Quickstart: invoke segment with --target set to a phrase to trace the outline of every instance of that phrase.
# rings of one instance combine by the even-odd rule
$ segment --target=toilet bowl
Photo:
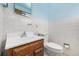
[[[47,42],[44,44],[46,51],[47,49],[47,53],[50,55],[54,55],[61,54],[63,53],[63,47],[58,44],[51,42]]]
[[[60,45],[56,43],[52,42],[48,42],[48,39],[46,37],[44,41],[45,53],[46,51],[48,55],[53,55],[51,56],[55,55],[54,56],[58,54],[59,56],[59,54],[63,54],[63,46]]]

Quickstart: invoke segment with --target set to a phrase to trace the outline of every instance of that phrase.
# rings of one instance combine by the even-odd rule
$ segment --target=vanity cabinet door
[[[35,56],[43,56],[44,54],[44,50],[43,49],[45,48],[40,48],[34,51],[34,53]]]
[[[13,49],[9,49],[8,48],[7,53],[8,56],[12,56],[13,54]]]
[[[40,40],[33,43],[34,48],[35,46],[34,50],[36,50],[42,47],[44,47],[43,44],[44,43],[43,40]]]
[[[43,56],[44,54],[44,41],[42,40],[40,40],[38,41],[33,44],[34,48],[34,55],[37,56]]]
[[[7,50],[7,54],[10,56],[43,56],[44,54],[44,40],[40,39],[42,40],[40,40],[33,42],[23,45],[21,45],[21,46],[10,49]]]
[[[33,49],[31,44],[26,45],[22,46],[21,46],[13,49],[13,55],[16,56],[33,56]]]

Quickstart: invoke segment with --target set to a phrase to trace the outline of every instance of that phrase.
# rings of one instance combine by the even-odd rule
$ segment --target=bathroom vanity
[[[20,37],[20,35],[18,35],[22,33],[16,33],[17,34],[13,33],[11,34],[7,34],[7,38],[5,48],[6,51],[6,55],[11,56],[43,56],[44,54],[44,38],[40,36],[32,35],[31,35],[30,33],[30,36],[28,32],[28,36]]]
[[[8,49],[7,51],[7,55],[12,56],[43,56],[44,54],[44,49],[43,42],[44,44],[43,39],[42,39],[32,42],[22,45],[12,48]]]

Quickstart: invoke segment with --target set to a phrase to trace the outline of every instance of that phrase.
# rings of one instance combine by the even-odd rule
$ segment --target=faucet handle
[[[26,32],[24,31],[21,35],[21,37],[26,37]]]

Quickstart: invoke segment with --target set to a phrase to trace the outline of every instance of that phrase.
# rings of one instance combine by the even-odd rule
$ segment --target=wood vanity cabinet
[[[42,38],[41,40],[39,40],[26,44],[13,48],[7,50],[7,55],[10,56],[43,56],[44,54],[44,43],[43,45],[44,41]]]

